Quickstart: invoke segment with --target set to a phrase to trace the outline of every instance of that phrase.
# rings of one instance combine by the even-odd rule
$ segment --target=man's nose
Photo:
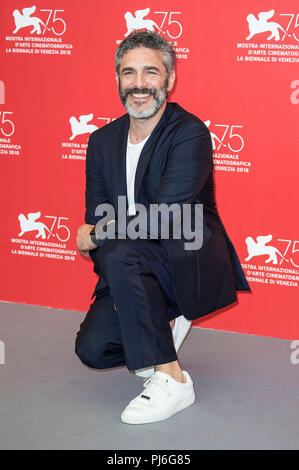
[[[136,87],[140,88],[144,88],[147,87],[147,80],[146,75],[142,72],[136,74],[136,82],[135,80]]]

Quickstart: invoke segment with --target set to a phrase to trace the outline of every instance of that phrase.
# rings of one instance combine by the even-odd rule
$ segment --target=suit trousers
[[[174,288],[167,251],[159,240],[127,239],[115,239],[107,242],[97,250],[97,259],[107,287],[101,288],[96,297],[78,331],[75,343],[75,352],[82,362],[87,366],[98,369],[112,368],[126,365],[129,370],[134,370],[175,361],[177,358],[174,346],[172,332],[169,321],[180,315]]]

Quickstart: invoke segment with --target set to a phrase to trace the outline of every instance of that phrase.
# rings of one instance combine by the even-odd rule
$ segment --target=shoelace
[[[145,391],[141,396],[146,397],[150,399],[154,398],[157,394],[161,392],[166,391],[167,387],[168,379],[165,379],[156,375],[153,375],[146,380],[143,385],[146,390]],[[170,395],[170,393],[167,394]]]

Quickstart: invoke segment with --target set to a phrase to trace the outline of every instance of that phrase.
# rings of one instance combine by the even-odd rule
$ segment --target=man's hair
[[[144,47],[156,50],[160,50],[162,53],[164,66],[166,67],[167,77],[168,78],[170,74],[174,69],[175,65],[175,61],[176,55],[172,43],[168,41],[161,36],[154,32],[147,30],[140,30],[132,33],[125,39],[121,42],[117,49],[115,53],[115,71],[119,76],[120,64],[121,60],[125,54],[129,51],[139,47]]]

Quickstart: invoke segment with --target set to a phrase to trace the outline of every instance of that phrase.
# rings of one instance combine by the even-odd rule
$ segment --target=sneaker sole
[[[179,331],[177,332],[173,331],[174,343],[174,347],[175,345],[176,352],[178,352],[182,344],[186,338],[191,328],[192,323],[191,321],[183,320],[185,321],[180,321],[180,326],[174,327],[174,331],[176,327]]]
[[[140,417],[130,418],[122,417],[121,415],[121,421],[127,424],[145,424],[164,420],[168,418],[187,407],[192,405],[195,401],[195,394],[194,394],[190,397],[189,397],[182,402],[181,402],[179,406],[174,408],[170,410],[169,409],[167,413],[161,414],[160,416],[149,418],[151,417]]]

